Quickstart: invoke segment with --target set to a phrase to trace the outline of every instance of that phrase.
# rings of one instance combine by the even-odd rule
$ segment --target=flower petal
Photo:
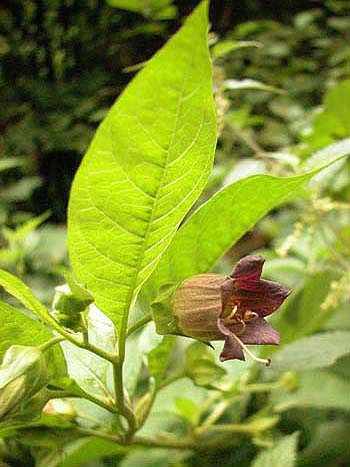
[[[246,323],[246,328],[244,333],[240,337],[241,341],[246,344],[259,345],[265,345],[263,344],[272,345],[278,345],[280,342],[280,336],[278,332],[274,329],[272,327],[266,320],[262,319],[258,319],[251,322]]]
[[[235,285],[234,300],[237,300],[240,304],[239,308],[246,310],[250,310],[259,314],[260,317],[264,317],[269,315],[279,308],[290,293],[290,291],[285,287],[278,283],[261,279],[257,281],[237,281]]]
[[[232,338],[232,336],[227,336],[225,339],[225,343],[222,351],[220,355],[220,361],[223,362],[229,360],[238,359],[244,361],[245,359],[243,352],[240,346],[237,341]]]
[[[265,260],[262,256],[258,255],[250,255],[252,256],[247,256],[241,259],[237,264],[233,270],[231,274],[232,278],[239,281],[243,280],[256,281],[260,278],[262,270]]]
[[[232,304],[232,300],[234,288],[234,282],[232,278],[230,277],[226,277],[221,286],[221,291],[222,309],[221,316],[223,316],[225,311],[229,304],[233,305]]]
[[[232,359],[246,360],[245,359],[242,349],[236,340],[232,336],[231,332],[223,323],[221,319],[218,319],[217,324],[219,330],[225,337],[225,343],[222,351],[220,355],[220,361],[224,361]]]

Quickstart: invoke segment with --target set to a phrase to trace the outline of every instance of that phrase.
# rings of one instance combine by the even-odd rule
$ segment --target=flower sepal
[[[151,303],[151,307],[152,319],[154,320],[156,328],[156,332],[161,335],[186,335],[178,328],[176,318],[173,313],[174,305],[173,299],[175,291],[176,291],[180,284],[170,283],[165,285],[161,288],[157,297],[155,301]]]

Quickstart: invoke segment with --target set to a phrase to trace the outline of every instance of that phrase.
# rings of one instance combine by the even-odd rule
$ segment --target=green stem
[[[226,433],[224,432],[234,433],[251,434],[256,432],[256,429],[251,426],[247,424],[220,424],[218,425],[212,425],[206,426],[203,430],[201,426],[197,429],[197,433],[201,434],[205,431],[206,432],[213,432]]]
[[[81,397],[99,406],[112,413],[115,413],[116,411],[114,407],[110,402],[103,398],[98,396],[93,395],[84,391],[81,387],[79,390],[79,394],[74,393],[68,390],[48,390],[48,392],[50,399],[63,398],[79,398]]]
[[[239,391],[241,393],[254,393],[269,392],[274,390],[279,389],[285,386],[284,380],[282,378],[281,380],[270,383],[265,383],[249,384],[240,388]]]
[[[62,337],[55,337],[51,339],[36,347],[39,349],[44,352],[50,348],[58,343],[62,342],[65,339]]]
[[[186,372],[182,370],[177,373],[175,373],[172,375],[171,375],[160,383],[158,387],[158,390],[160,390],[166,387],[176,381],[185,377],[186,377]]]
[[[127,329],[126,335],[127,337],[139,329],[152,320],[152,318],[151,314],[148,314],[136,322]]]
[[[131,441],[127,441],[119,436],[113,435],[99,431],[90,429],[85,429],[80,428],[79,431],[82,435],[83,434],[90,436],[94,436],[116,443],[124,445],[134,445],[150,447],[161,447],[165,448],[186,449],[196,448],[196,444],[193,440],[189,439],[177,440],[173,439],[155,438],[149,438],[136,436]]]
[[[119,354],[119,361],[114,363],[113,366],[114,383],[116,403],[116,409],[126,420],[128,424],[128,430],[126,435],[126,439],[130,439],[137,429],[137,425],[136,416],[134,411],[125,401],[124,393],[123,376],[123,370],[122,363],[119,363],[124,361],[124,355],[122,361]]]
[[[101,349],[90,343],[86,343],[82,341],[75,336],[73,334],[62,327],[60,325],[55,319],[50,316],[49,319],[46,319],[47,323],[56,331],[68,341],[77,347],[85,349],[91,352],[112,363],[116,361],[117,357]]]

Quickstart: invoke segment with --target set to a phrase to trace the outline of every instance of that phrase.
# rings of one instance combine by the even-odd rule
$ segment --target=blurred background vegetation
[[[75,172],[96,128],[114,101],[137,70],[177,29],[186,15],[199,3],[195,0],[151,0],[142,2],[111,0],[4,0],[0,7],[0,84],[2,89],[0,155],[0,266],[22,276],[39,298],[48,303],[68,266],[65,223],[69,189]],[[215,94],[220,132],[214,172],[201,202],[218,189],[240,178],[258,173],[267,173],[280,176],[292,175],[327,160],[329,145],[340,154],[349,152],[350,120],[350,0],[306,1],[212,0],[210,10],[212,26],[210,41],[214,67]],[[218,269],[229,271],[234,259],[253,252],[263,253],[270,261],[266,265],[266,275],[293,288],[293,296],[276,320],[286,342],[324,330],[350,329],[350,314],[346,304],[350,284],[348,267],[350,246],[349,191],[349,162],[345,160],[318,178],[292,207],[277,209],[241,240],[223,260]],[[257,394],[242,411],[253,411],[279,403],[281,416],[280,431],[286,434],[300,431],[301,466],[346,466],[349,460],[349,394],[350,360],[346,356],[325,373],[315,371],[294,396]],[[243,440],[238,449],[194,458],[182,454],[165,463],[163,453],[156,450],[146,466],[174,465],[250,465],[257,448]],[[111,458],[92,465],[141,465],[134,453],[134,458]],[[257,462],[255,466],[269,465]]]

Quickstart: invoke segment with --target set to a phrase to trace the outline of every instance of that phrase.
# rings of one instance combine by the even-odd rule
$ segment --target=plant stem
[[[68,341],[80,348],[86,349],[91,352],[112,363],[116,361],[117,357],[103,350],[90,343],[86,343],[75,336],[70,332],[63,328],[55,319],[50,316],[50,319],[46,319],[47,323],[56,331]]]
[[[77,398],[82,397],[112,413],[115,413],[116,411],[112,404],[111,404],[105,399],[99,396],[95,396],[91,394],[86,392],[80,388],[77,394],[72,392],[68,390],[48,390],[48,392],[50,399],[61,398]]]
[[[62,337],[55,337],[51,339],[36,347],[39,349],[44,352],[54,345],[63,341],[65,339]]]
[[[126,335],[127,337],[139,329],[146,324],[152,320],[152,318],[151,314],[148,314],[144,316],[144,317],[137,321],[127,329]]]
[[[128,430],[126,435],[126,439],[130,439],[137,429],[137,425],[136,416],[134,411],[125,401],[124,393],[123,376],[123,369],[122,365],[124,360],[124,355],[122,360],[119,354],[119,360],[113,364],[114,385],[115,391],[116,405],[116,409],[126,420],[128,424]]]
[[[154,447],[173,448],[179,449],[194,448],[196,447],[196,443],[190,439],[177,440],[173,439],[152,438],[140,437],[138,436],[134,437],[132,441],[128,441],[119,436],[113,435],[99,431],[90,429],[85,429],[80,428],[79,431],[81,433],[90,436],[95,436],[116,443],[126,445],[134,445]]]
[[[279,389],[285,386],[283,379],[270,383],[262,383],[250,384],[240,387],[239,392],[242,393],[254,393],[269,392],[274,390]]]
[[[210,425],[205,427],[205,429],[201,429],[203,428],[201,427],[198,428],[197,432],[201,434],[205,431],[218,432],[222,433],[226,432],[235,433],[250,434],[255,432],[256,430],[251,427],[250,425],[246,424],[220,424],[218,425]]]

